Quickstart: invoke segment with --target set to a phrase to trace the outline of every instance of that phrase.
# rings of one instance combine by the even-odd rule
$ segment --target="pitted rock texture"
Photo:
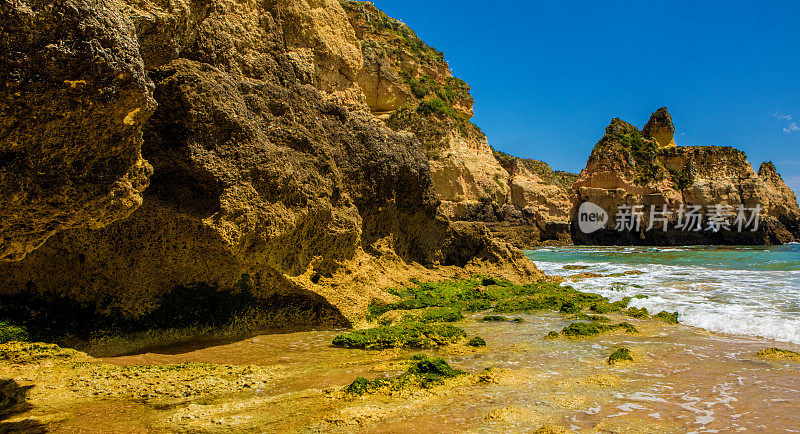
[[[57,233],[22,260],[0,265],[0,314],[29,326],[35,334],[70,333],[79,337],[106,331],[145,331],[152,327],[202,327],[232,320],[246,330],[289,325],[344,325],[358,322],[371,300],[392,298],[382,288],[404,283],[413,277],[438,278],[465,273],[489,271],[521,280],[540,278],[541,274],[517,249],[493,240],[482,222],[452,222],[441,212],[429,163],[415,134],[393,131],[373,115],[358,81],[365,68],[355,34],[339,1],[277,0],[259,3],[243,1],[133,1],[107,4],[117,21],[100,23],[97,32],[107,32],[140,47],[129,52],[139,69],[144,91],[158,103],[147,105],[113,136],[123,143],[141,144],[141,154],[152,166],[150,185],[144,192],[144,204],[127,218],[97,229],[98,225]],[[97,11],[86,9],[75,13],[90,24]]]
[[[151,168],[141,157],[141,127],[153,111],[152,84],[146,76],[133,24],[116,3],[78,0],[46,1],[8,1],[0,4],[0,198],[0,260],[19,260],[53,235],[66,229],[85,227],[99,228],[126,217],[142,203],[142,192],[147,186]]]
[[[764,163],[756,174],[743,152],[730,147],[704,146],[677,146],[663,147],[654,139],[641,132],[635,126],[615,118],[591,153],[586,166],[573,186],[572,239],[576,244],[637,245],[746,244],[770,244],[791,242],[800,238],[798,227],[800,213],[795,196],[776,172],[773,163]],[[753,224],[740,232],[738,228],[710,230],[707,217],[717,205],[728,207],[728,222],[733,223],[738,215],[737,207],[741,206],[750,209],[760,206],[762,210],[758,230],[752,232]],[[579,207],[584,202],[592,202],[605,210],[610,215],[605,228],[589,234],[582,232],[576,220]],[[643,216],[638,230],[615,230],[620,206],[642,206]],[[686,210],[691,206],[700,206],[704,215],[700,231],[676,229],[681,205]],[[661,212],[665,204],[670,213],[667,232],[662,230],[662,222],[654,222],[654,228],[648,231],[652,207]],[[653,125],[671,125],[671,118],[665,109],[659,109],[648,123],[651,133]],[[749,219],[749,211],[744,215]]]

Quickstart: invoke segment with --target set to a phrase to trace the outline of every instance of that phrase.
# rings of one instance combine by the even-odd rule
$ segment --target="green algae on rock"
[[[0,320],[0,343],[4,343],[14,341],[27,341],[29,337],[26,327],[14,325],[4,320]]]
[[[482,347],[486,346],[486,344],[485,340],[480,337],[476,336],[474,337],[468,341],[467,345],[469,346],[476,347]]]
[[[592,315],[581,312],[576,314],[568,318],[574,320],[584,320],[596,322],[609,322],[612,320],[606,316],[598,315]]]
[[[409,320],[416,321],[423,323],[455,322],[464,318],[464,317],[460,309],[445,307],[443,307],[427,310],[418,315],[407,315]]]
[[[629,362],[633,362],[634,360],[629,349],[625,348],[620,348],[610,355],[607,361],[608,364],[613,366],[620,363]]]
[[[370,317],[377,317],[391,310],[411,310],[432,307],[446,307],[473,310],[477,307],[487,309],[496,303],[494,310],[499,313],[504,312],[533,311],[546,309],[558,311],[565,305],[580,309],[596,303],[608,303],[607,299],[599,295],[580,292],[571,287],[549,282],[539,282],[522,285],[516,285],[504,279],[477,276],[470,279],[420,283],[403,288],[390,290],[393,295],[399,296],[402,300],[394,303],[382,304],[372,303],[369,308]]]
[[[773,347],[761,350],[757,353],[757,356],[764,358],[774,359],[786,361],[800,362],[800,353],[788,350],[785,350]]]
[[[625,297],[621,300],[611,303],[606,299],[601,297],[601,300],[589,306],[590,310],[596,313],[603,314],[609,313],[616,312],[622,309],[626,308],[632,297]]]
[[[622,330],[628,333],[638,333],[638,330],[632,325],[626,322],[608,325],[595,322],[584,323],[583,321],[579,323],[573,323],[564,328],[561,332],[563,336],[571,338],[577,338],[595,336],[604,333],[611,332],[617,330]]]
[[[671,312],[662,311],[653,316],[653,317],[661,320],[669,324],[679,324],[678,317],[679,316],[678,312]]]
[[[625,311],[625,315],[635,318],[647,318],[650,316],[646,308],[642,308],[630,307]]]
[[[360,376],[345,388],[345,392],[352,395],[360,395],[374,393],[380,390],[398,390],[409,387],[416,387],[429,388],[442,383],[447,379],[466,374],[465,372],[451,367],[442,357],[433,358],[422,355],[416,355],[411,358],[414,363],[405,373],[396,378],[390,379],[382,378],[370,380]]]
[[[454,343],[460,341],[466,337],[466,333],[462,329],[446,324],[427,324],[416,322],[409,322],[398,325],[377,327],[369,329],[359,330],[336,336],[333,341],[333,345],[349,348],[374,349],[397,348],[427,348]]]

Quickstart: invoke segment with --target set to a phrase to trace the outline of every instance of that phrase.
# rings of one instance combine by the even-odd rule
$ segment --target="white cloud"
[[[783,114],[779,112],[775,111],[777,112],[772,113],[772,117],[776,118],[780,120],[790,120],[793,118],[792,115],[787,114]]]
[[[785,132],[785,133],[790,134],[794,132],[800,131],[800,127],[796,122],[792,122],[791,124],[781,130]]]

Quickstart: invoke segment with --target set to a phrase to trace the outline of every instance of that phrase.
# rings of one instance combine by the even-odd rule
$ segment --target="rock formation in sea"
[[[145,331],[153,327],[176,328],[240,321],[241,328],[354,323],[371,300],[392,298],[382,289],[415,277],[434,277],[457,273],[490,272],[527,280],[541,275],[519,250],[493,238],[478,213],[490,211],[501,216],[512,202],[513,185],[478,128],[468,122],[472,104],[466,84],[450,75],[441,54],[426,45],[405,26],[366,3],[333,0],[209,1],[157,1],[23,0],[0,5],[0,75],[5,83],[0,108],[0,183],[2,190],[0,289],[0,314],[27,326],[35,334],[88,336],[99,331]],[[517,206],[513,214],[523,222],[535,221],[538,210]],[[519,169],[518,205],[525,205],[525,170]]]
[[[671,117],[666,108],[660,108],[651,117],[642,131],[621,119],[613,119],[592,151],[586,166],[573,186],[572,239],[576,244],[637,245],[748,244],[769,244],[790,242],[800,239],[800,211],[795,195],[786,185],[771,162],[763,163],[757,173],[747,160],[745,153],[730,147],[710,146],[676,146],[673,136],[675,131]],[[577,213],[584,202],[596,204],[607,213],[608,219],[604,228],[593,232],[581,230]],[[695,213],[702,216],[698,219],[693,217],[690,226],[688,215],[691,207],[699,207]],[[757,230],[752,212],[760,208]],[[627,215],[641,213],[638,225]],[[737,219],[741,213],[743,217],[741,231]],[[653,227],[648,231],[653,216]],[[664,218],[668,221],[664,231]]]

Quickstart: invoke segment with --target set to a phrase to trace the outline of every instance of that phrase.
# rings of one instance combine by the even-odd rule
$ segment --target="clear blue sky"
[[[677,130],[675,138],[679,145],[730,145],[745,151],[756,170],[762,161],[771,160],[795,192],[800,192],[800,24],[800,1],[616,1],[513,1],[375,0],[376,6],[409,25],[428,44],[444,52],[454,74],[469,82],[476,101],[474,122],[484,130],[495,148],[516,155],[544,160],[555,169],[579,172],[584,166],[589,153],[611,119],[617,116],[642,128],[651,112],[664,105],[670,109]]]

